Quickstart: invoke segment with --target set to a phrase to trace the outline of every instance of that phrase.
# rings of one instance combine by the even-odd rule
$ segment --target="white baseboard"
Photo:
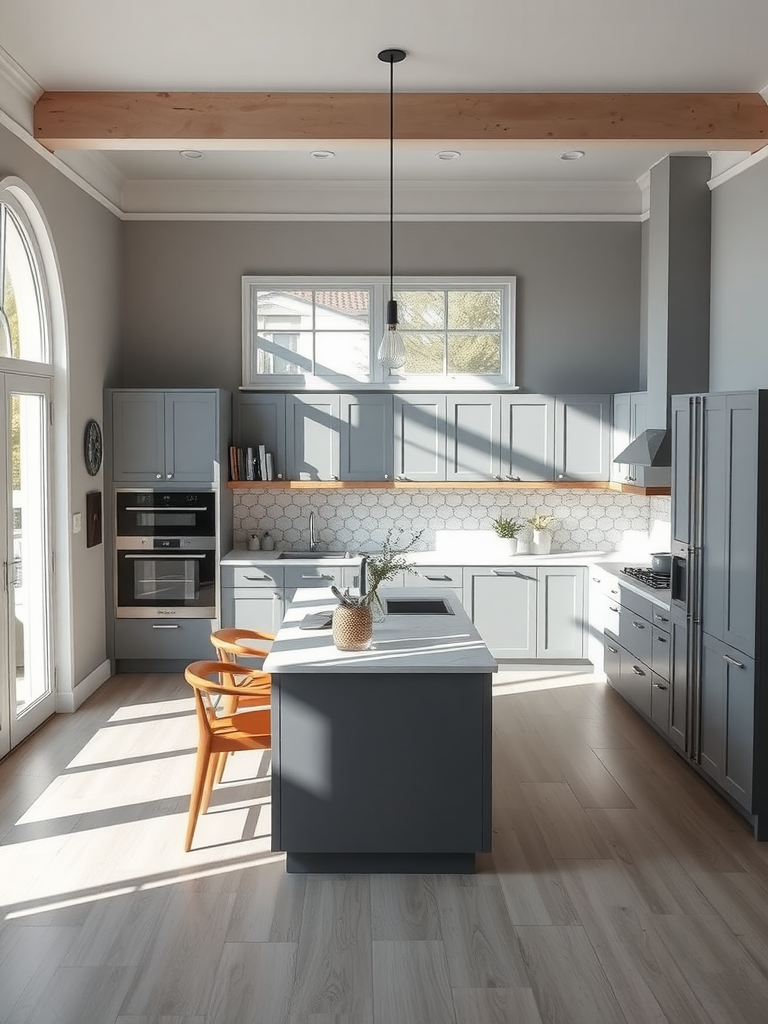
[[[72,692],[58,693],[57,698],[56,709],[58,713],[69,713],[73,712],[112,675],[110,660],[105,660],[76,686]]]

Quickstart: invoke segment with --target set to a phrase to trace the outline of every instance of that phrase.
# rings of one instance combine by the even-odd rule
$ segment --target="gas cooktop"
[[[670,574],[659,572],[648,567],[623,567],[621,572],[644,584],[654,589],[670,589]]]

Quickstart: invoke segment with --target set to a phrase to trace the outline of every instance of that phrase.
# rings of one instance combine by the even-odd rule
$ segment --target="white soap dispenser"
[[[262,550],[267,551],[273,551],[275,548],[275,542],[267,530],[265,532],[261,542],[261,546]]]
[[[261,543],[257,533],[252,533],[249,538],[248,545],[249,550],[253,551],[257,551],[261,549]]]

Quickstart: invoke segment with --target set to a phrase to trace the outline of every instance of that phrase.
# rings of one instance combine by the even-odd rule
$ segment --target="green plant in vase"
[[[535,514],[528,519],[527,524],[532,528],[532,543],[533,553],[538,554],[549,554],[551,549],[551,534],[548,529],[555,521],[556,517],[551,514]]]
[[[400,571],[412,573],[412,568],[405,556],[407,552],[413,548],[423,534],[423,529],[412,535],[407,543],[402,542],[407,532],[399,528],[390,528],[382,545],[381,551],[377,554],[364,557],[364,567],[361,565],[361,590],[366,589],[359,600],[374,608],[374,617],[382,618],[384,611],[378,590],[381,585],[394,579]]]
[[[524,524],[518,520],[499,514],[492,522],[493,529],[499,537],[508,541],[509,551],[510,554],[515,554],[517,549],[517,537],[523,528]]]

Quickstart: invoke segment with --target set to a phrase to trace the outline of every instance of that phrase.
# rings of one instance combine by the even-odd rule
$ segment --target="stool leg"
[[[198,748],[191,796],[187,829],[185,841],[185,853],[190,851],[195,829],[201,806],[204,790],[204,784],[210,758],[210,753],[206,744],[201,743]]]

